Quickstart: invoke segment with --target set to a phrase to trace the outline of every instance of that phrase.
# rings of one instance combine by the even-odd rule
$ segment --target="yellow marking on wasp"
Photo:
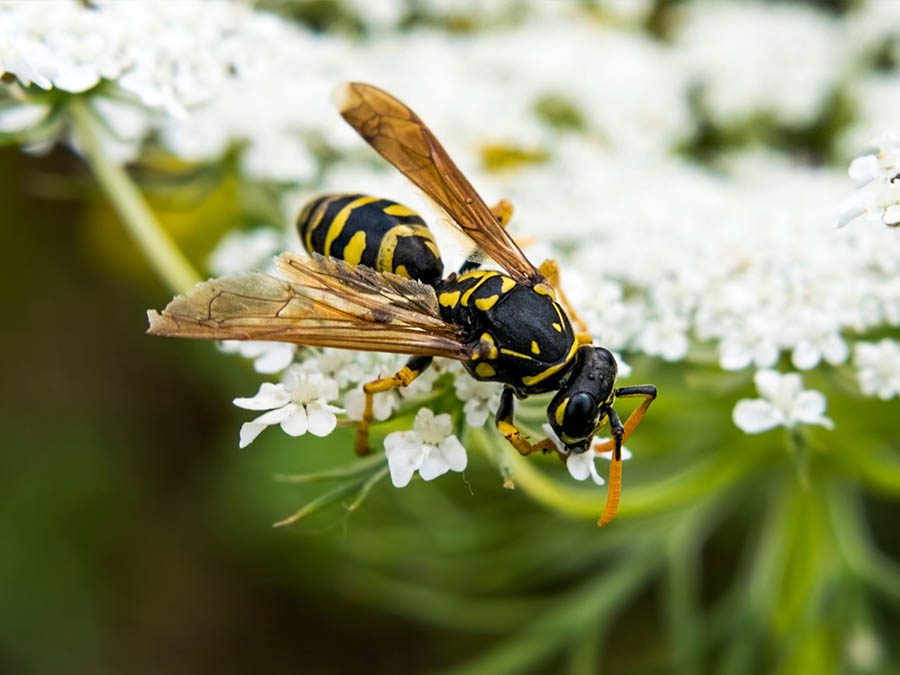
[[[393,273],[406,278],[410,280],[411,276],[407,270],[404,265],[399,265],[394,269]]]
[[[539,346],[537,342],[533,340],[531,343],[531,352],[536,355],[540,355],[540,350]]]
[[[499,276],[499,273],[490,271],[484,271],[479,280],[463,294],[461,302],[464,306],[468,306],[468,302],[472,294],[483,284],[488,280],[496,276]]]
[[[553,305],[559,319],[559,323],[561,327],[565,325],[565,321],[563,317],[562,311],[558,303],[554,302]],[[564,332],[561,329],[560,332]]]
[[[477,298],[475,301],[475,305],[479,310],[486,311],[493,307],[499,299],[499,295],[494,295],[484,298]]]
[[[414,229],[407,225],[398,225],[393,227],[385,234],[379,247],[376,264],[377,270],[393,270],[393,257],[399,238],[414,234]]]
[[[341,257],[349,264],[354,266],[359,264],[366,245],[366,233],[363,231],[359,231],[352,236],[345,247]]]
[[[480,340],[481,343],[487,343],[490,345],[489,350],[486,356],[489,360],[493,360],[497,359],[499,353],[494,339],[491,334],[486,332],[481,335]]]
[[[478,376],[486,378],[494,376],[496,373],[495,369],[489,363],[483,362],[476,366],[475,371]]]
[[[537,293],[549,297],[554,300],[557,299],[554,290],[549,285],[542,283],[537,283],[532,289]]]
[[[566,397],[555,410],[555,419],[558,425],[562,427],[565,411],[568,403],[570,399]]]
[[[342,208],[330,223],[325,242],[323,254],[327,256],[331,255],[331,247],[335,239],[339,236],[349,217],[353,210],[365,205],[379,200],[379,198],[368,196],[364,196],[351,201]]]
[[[504,277],[501,283],[501,293],[507,293],[515,287],[516,283],[512,278],[508,277]]]
[[[560,437],[561,440],[565,443],[569,443],[569,444],[578,442],[578,441],[582,439],[576,439],[567,435],[568,434],[562,433]]]
[[[481,279],[481,278],[489,275],[492,276],[500,274],[496,271],[490,270],[480,270],[476,269],[465,273],[458,277],[458,281],[463,281],[471,279]]]
[[[546,379],[568,365],[574,357],[578,347],[577,341],[573,341],[572,345],[569,352],[563,361],[547,368],[543,371],[533,376],[526,376],[521,379],[525,386],[530,386],[538,383]]]
[[[428,237],[426,237],[421,234],[419,236],[423,238],[425,245],[434,256],[436,259],[440,259],[440,253],[436,244],[431,238],[430,232],[428,233]]]
[[[460,295],[460,291],[456,291],[452,292],[447,292],[441,293],[439,297],[439,301],[441,305],[447,307],[451,307],[457,305],[459,301]]]
[[[383,209],[384,213],[394,216],[417,216],[418,214],[410,208],[398,203],[391,204]]]
[[[345,195],[334,195],[321,202],[317,207],[312,219],[308,224],[306,229],[305,238],[306,247],[308,251],[313,251],[312,238],[314,232],[321,222],[323,217],[329,206],[332,202],[344,196]]]
[[[553,322],[555,323],[552,323],[553,328],[558,332],[562,333],[563,331],[562,327],[559,323]]]
[[[500,352],[503,354],[516,357],[521,359],[528,360],[535,360],[531,356],[506,348],[500,348]]]

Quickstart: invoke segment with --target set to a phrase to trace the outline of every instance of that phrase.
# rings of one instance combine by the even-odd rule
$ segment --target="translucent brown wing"
[[[469,355],[458,327],[441,320],[434,291],[431,287],[391,274],[382,274],[364,266],[353,267],[339,260],[316,255],[312,257],[284,254],[277,260],[284,279],[253,273],[210,280],[173,299],[161,313],[149,310],[150,334],[196,338],[280,341],[315,346],[418,355],[441,356],[464,360]]]
[[[373,148],[422,190],[449,216],[450,220],[475,242],[482,251],[493,259],[518,281],[532,285],[544,279],[499,222],[429,129],[411,109],[385,91],[371,85],[353,82],[345,84],[338,93],[338,104],[341,115]]]

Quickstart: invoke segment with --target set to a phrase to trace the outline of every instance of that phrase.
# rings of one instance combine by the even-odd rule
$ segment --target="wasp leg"
[[[490,208],[491,212],[504,228],[508,225],[514,212],[514,205],[508,200],[504,199],[500,199],[495,205]],[[458,270],[458,274],[463,274],[478,268],[482,263],[484,258],[483,254],[480,250],[476,250],[467,259]]]
[[[495,420],[497,429],[516,450],[523,456],[538,452],[544,452],[557,449],[555,445],[549,437],[535,444],[530,443],[521,433],[513,421],[513,390],[506,386],[502,392],[500,404],[497,411]]]
[[[609,480],[606,504],[602,513],[597,523],[599,528],[610,523],[615,517],[619,504],[621,492],[622,463],[621,450],[624,434],[624,428],[621,421],[613,408],[610,406],[606,408],[606,413],[609,419],[614,449],[610,464]]]
[[[657,388],[653,385],[638,385],[620,388],[615,391],[615,398],[643,397],[644,401],[629,416],[624,424],[623,431],[622,443],[626,443],[643,418],[647,410],[657,395]],[[615,445],[615,439],[611,439],[603,443],[594,446],[594,451],[598,453],[614,450]]]
[[[587,324],[581,318],[570,303],[561,286],[559,266],[556,260],[552,259],[547,259],[539,266],[539,272],[543,275],[547,282],[556,292],[560,302],[572,322],[576,327],[577,331],[576,337],[580,344],[591,344],[592,341]]]
[[[367,383],[363,388],[365,399],[363,415],[357,426],[355,449],[357,455],[365,455],[370,452],[369,443],[369,429],[374,418],[373,409],[373,400],[374,394],[389,391],[396,388],[406,387],[431,365],[433,358],[426,356],[416,356],[409,359],[401,369],[391,377],[377,379]]]
[[[604,408],[610,420],[610,425],[613,437],[609,440],[593,447],[594,452],[600,453],[612,450],[613,454],[610,464],[609,483],[606,505],[598,523],[599,528],[605,526],[614,519],[618,507],[621,490],[622,467],[621,450],[623,443],[627,441],[644,416],[647,410],[657,395],[656,387],[652,385],[639,385],[616,389],[615,396],[624,398],[633,397],[643,397],[644,399],[637,409],[630,414],[624,426],[611,406]]]

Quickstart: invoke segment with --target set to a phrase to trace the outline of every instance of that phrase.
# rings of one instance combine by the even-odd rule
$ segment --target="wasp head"
[[[585,452],[589,447],[594,434],[605,418],[607,408],[612,404],[617,371],[617,364],[611,352],[601,347],[582,346],[578,351],[572,374],[554,397],[548,407],[548,420],[553,430],[569,451],[578,454]]]

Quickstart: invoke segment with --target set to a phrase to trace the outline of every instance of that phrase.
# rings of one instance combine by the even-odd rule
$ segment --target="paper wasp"
[[[606,525],[615,516],[621,487],[621,447],[637,426],[657,394],[653,385],[616,388],[617,364],[610,350],[593,345],[586,326],[571,308],[560,288],[558,266],[552,259],[535,268],[504,227],[513,211],[507,201],[489,209],[419,116],[391,95],[369,84],[349,83],[341,89],[340,114],[376,151],[421,189],[478,248],[458,272],[443,278],[443,263],[430,233],[418,214],[397,203],[363,195],[326,195],[311,202],[300,214],[298,228],[311,257],[285,253],[277,259],[282,278],[252,273],[206,281],[171,301],[162,313],[148,312],[151,334],[196,338],[283,341],[306,345],[407,354],[412,358],[395,375],[367,383],[365,412],[357,430],[357,452],[367,453],[373,394],[409,385],[437,356],[460,360],[472,377],[505,384],[495,422],[499,431],[522,455],[557,449],[550,438],[533,444],[520,433],[513,420],[513,398],[556,391],[547,409],[548,422],[569,453],[613,451],[606,508],[597,524]],[[613,408],[615,398],[638,397],[644,399],[623,425]],[[613,438],[592,447],[593,437],[608,419]],[[505,272],[478,269],[483,254],[493,259]]]

